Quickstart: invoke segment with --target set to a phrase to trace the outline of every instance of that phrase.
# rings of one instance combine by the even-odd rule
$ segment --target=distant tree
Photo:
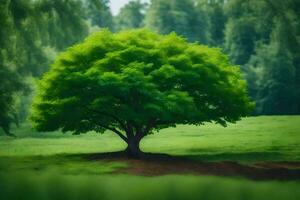
[[[300,114],[300,90],[298,86],[300,85],[300,58],[299,54],[300,48],[300,40],[299,1],[295,0],[278,1],[264,0],[253,0],[249,1],[239,0],[230,0],[225,6],[226,14],[228,18],[228,22],[226,25],[224,46],[232,61],[236,64],[242,65],[241,67],[249,84],[249,89],[251,97],[257,102],[257,106],[255,110],[255,114]]]
[[[257,56],[261,59],[259,64],[263,65],[263,76],[261,81],[258,86],[258,99],[257,103],[258,107],[258,112],[270,115],[289,114],[295,114],[297,111],[295,102],[296,98],[296,93],[297,89],[295,83],[295,68],[293,64],[292,54],[279,43],[281,42],[273,42],[269,45],[266,45],[259,51]]]
[[[291,31],[285,21],[279,18],[277,18],[276,24],[271,36],[270,43],[262,46],[257,52],[257,56],[260,62],[259,63],[263,68],[263,72],[264,72],[262,80],[259,85],[258,90],[258,108],[260,113],[276,115],[281,114],[296,114],[300,112],[299,91],[299,84],[297,84],[297,80],[299,80],[299,57],[297,53],[292,51],[298,48],[298,52],[300,51],[299,41],[294,40],[290,37]]]
[[[84,11],[85,10],[87,15],[87,19],[91,20],[92,25],[100,27],[108,28],[111,30],[115,29],[114,28],[113,17],[109,7],[109,0],[83,0],[85,7]]]
[[[128,145],[126,150],[129,156],[138,157],[140,153],[139,143],[141,139],[155,131],[178,124],[189,124],[200,125],[206,122],[215,122],[225,126],[227,122],[234,122],[245,116],[251,111],[252,105],[247,96],[245,81],[241,79],[238,67],[231,65],[227,57],[218,50],[195,44],[188,43],[182,38],[173,33],[165,36],[160,35],[144,30],[135,30],[113,34],[108,31],[101,31],[89,37],[83,42],[70,48],[60,55],[49,71],[40,82],[38,93],[33,104],[32,119],[35,128],[40,131],[53,131],[59,129],[65,132],[71,131],[77,134],[89,131],[103,132],[109,130],[120,136]]]
[[[37,1],[21,0],[0,0],[0,93],[0,124],[8,132],[11,123],[16,121],[18,110],[14,104],[20,95],[16,95],[27,89],[24,79],[31,76],[38,77],[42,75],[48,68],[49,63],[55,56],[56,52],[61,50],[70,45],[84,38],[88,33],[88,27],[85,21],[80,2],[76,0],[41,0]],[[20,105],[24,105],[23,101]]]
[[[8,10],[9,5],[8,1],[4,1],[6,2],[1,2],[0,7],[0,68],[0,128],[2,128],[5,134],[10,136],[14,135],[10,133],[10,127],[11,123],[16,122],[16,113],[14,109],[14,95],[22,89],[22,84],[20,78],[17,73],[13,62],[9,59],[14,53],[12,46],[15,42],[15,33],[13,28],[14,26],[13,21],[11,18],[11,14]]]
[[[139,0],[133,1],[134,0],[131,1],[123,7],[121,9],[119,13],[116,17],[115,22],[116,20],[116,29],[119,30],[123,30],[135,28],[141,28],[143,25],[145,14],[147,4],[143,3]]]
[[[205,15],[205,19],[207,20],[206,25],[204,28],[208,30],[209,34],[209,39],[208,44],[211,46],[223,46],[224,40],[224,31],[227,20],[227,18],[224,12],[224,8],[226,1],[224,0],[209,0],[211,1],[203,0],[197,0],[197,2],[196,9],[200,11],[198,12],[203,14],[201,15]]]
[[[225,45],[224,43],[225,50],[229,55],[232,61],[236,64],[243,65],[247,63],[251,57],[255,52],[255,43],[257,39],[255,30],[254,25],[255,21],[244,18],[240,18],[240,19],[229,20],[227,24],[226,23],[225,40]]]
[[[206,16],[202,11],[196,8],[195,0],[184,0],[186,1],[178,0],[153,0],[150,5],[148,9],[146,14],[145,23],[146,27],[159,33],[166,34],[174,31],[174,32],[187,38],[191,41],[199,41],[202,43],[208,43],[209,37],[208,30],[208,26]]]
[[[17,112],[14,107],[14,96],[17,92],[22,91],[23,86],[18,74],[14,71],[9,70],[3,63],[0,63],[0,78],[1,82],[0,87],[0,128],[2,128],[5,134],[9,136],[14,136],[10,131],[10,127],[11,123],[15,123],[18,124],[17,113]]]
[[[74,0],[42,0],[38,1],[16,0],[1,0],[8,6],[5,6],[3,12],[7,13],[7,20],[11,22],[12,33],[15,38],[8,47],[11,51],[10,60],[14,62],[17,67],[17,71],[23,74],[28,75],[39,76],[45,72],[48,68],[49,60],[49,50],[55,51],[59,51],[77,42],[87,36],[88,32],[88,27],[85,21],[80,1]],[[9,36],[7,33],[3,38],[7,40]]]

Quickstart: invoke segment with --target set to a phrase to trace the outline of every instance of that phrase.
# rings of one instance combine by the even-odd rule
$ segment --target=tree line
[[[249,96],[256,102],[255,115],[266,114],[300,114],[300,108],[300,10],[300,2],[296,0],[207,0],[153,0],[147,4],[138,0],[130,2],[121,9],[118,15],[113,16],[110,9],[108,0],[0,0],[0,125],[8,134],[10,124],[26,119],[36,83],[36,79],[42,76],[59,52],[80,41],[92,32],[103,28],[107,28],[114,32],[128,29],[145,27],[163,34],[174,32],[185,37],[189,42],[197,42],[213,47],[220,48],[229,55],[232,63],[240,66],[248,83]]]

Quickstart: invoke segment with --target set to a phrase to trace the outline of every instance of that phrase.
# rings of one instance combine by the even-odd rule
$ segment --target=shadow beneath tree
[[[128,158],[124,152],[114,152],[110,153],[90,154],[82,155],[84,159],[93,160],[104,160],[108,162],[116,161],[128,163],[128,168],[121,168],[113,173],[121,173],[146,176],[156,176],[176,174],[206,175],[223,176],[228,176],[241,177],[256,180],[300,180],[300,162],[262,162],[247,164],[243,164],[233,161],[225,161],[205,162],[200,160],[211,160],[210,156],[220,159],[223,158],[233,158],[237,159],[239,157],[245,158],[262,157],[259,152],[231,154],[228,153],[213,155],[187,156],[172,156],[165,154],[144,153],[137,159]],[[274,158],[276,156],[280,156],[275,153],[270,153],[270,157]]]
[[[249,158],[262,156],[263,153],[255,152],[242,154],[240,153],[228,153],[208,155],[199,155],[173,156],[165,154],[146,153],[142,153],[139,159],[129,158],[125,152],[112,152],[108,153],[67,154],[63,154],[48,156],[0,157],[0,167],[1,171],[14,172],[23,172],[30,171],[44,173],[51,169],[56,169],[61,173],[78,175],[83,174],[93,174],[97,175],[104,174],[126,174],[142,176],[184,175],[202,175],[245,178],[255,180],[300,180],[300,162],[272,162],[265,161],[259,162],[239,163],[237,158]],[[268,155],[273,158],[277,154]],[[231,159],[236,159],[236,161],[228,161]]]

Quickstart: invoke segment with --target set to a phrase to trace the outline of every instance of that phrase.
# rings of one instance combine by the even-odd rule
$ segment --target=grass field
[[[19,137],[15,139],[0,135],[0,199],[203,199],[207,200],[214,199],[300,199],[300,180],[280,181],[271,180],[257,181],[251,180],[241,177],[231,177],[184,174],[169,174],[162,176],[140,176],[128,173],[120,173],[122,169],[130,168],[130,163],[121,160],[87,159],[86,155],[108,152],[119,151],[125,148],[125,144],[116,136],[111,133],[100,135],[93,133],[75,136],[58,132],[50,133],[37,133],[27,124],[13,131]],[[232,124],[225,128],[217,125],[209,124],[200,127],[190,126],[180,126],[163,130],[156,134],[146,137],[142,142],[141,147],[144,152],[165,153],[174,156],[181,157],[201,163],[205,162],[216,163],[227,161],[242,163],[248,165],[264,162],[281,163],[300,163],[300,116],[263,116],[246,118],[236,124]]]

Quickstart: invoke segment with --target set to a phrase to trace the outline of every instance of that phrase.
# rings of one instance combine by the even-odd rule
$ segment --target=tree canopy
[[[89,131],[103,132],[107,130],[111,130],[120,136],[128,145],[128,152],[135,155],[138,151],[139,141],[145,136],[155,131],[178,124],[189,124],[200,125],[205,122],[215,122],[225,126],[227,122],[234,122],[245,116],[251,111],[252,105],[247,95],[245,82],[241,77],[238,67],[231,65],[228,58],[218,49],[212,48],[194,43],[189,43],[183,38],[178,36],[174,33],[167,35],[161,35],[145,30],[133,30],[114,34],[105,30],[93,34],[82,42],[68,49],[60,55],[40,82],[38,93],[33,105],[32,121],[38,131],[53,131],[59,129],[66,131],[71,131],[77,134]]]

